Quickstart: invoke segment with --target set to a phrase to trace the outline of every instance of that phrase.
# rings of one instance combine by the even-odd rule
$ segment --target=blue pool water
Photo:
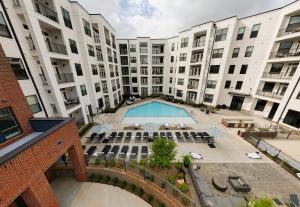
[[[126,112],[125,117],[191,117],[188,112],[184,109],[178,107],[163,103],[159,102],[150,102],[130,109]]]

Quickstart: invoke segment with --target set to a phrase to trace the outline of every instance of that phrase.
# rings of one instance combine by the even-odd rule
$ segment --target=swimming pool
[[[184,109],[176,106],[164,103],[158,101],[155,101],[147,103],[128,109],[124,116],[122,123],[123,124],[137,124],[135,123],[144,124],[148,123],[161,124],[167,123],[172,124],[180,124],[178,123],[194,124],[196,123],[189,113]]]
[[[148,103],[129,109],[125,115],[125,117],[190,117],[190,116],[186,110],[178,107],[163,103],[155,101],[156,102],[152,102]]]

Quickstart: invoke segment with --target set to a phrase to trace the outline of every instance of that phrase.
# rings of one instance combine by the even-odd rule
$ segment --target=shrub
[[[105,175],[104,183],[109,183],[111,179],[111,178],[108,174],[106,177]]]
[[[171,141],[167,139],[156,139],[150,146],[152,153],[150,158],[154,165],[160,167],[165,168],[170,166],[172,161],[175,160],[176,155],[177,151],[176,149],[177,145],[174,141]]]
[[[180,171],[181,171],[183,166],[183,162],[182,162],[178,160],[176,163],[176,165],[175,165],[177,170]]]
[[[137,188],[135,184],[131,184],[130,187],[131,192],[134,193],[136,192]]]
[[[95,180],[95,174],[93,173],[92,172],[89,176],[89,181],[92,182]]]
[[[114,186],[118,185],[119,181],[120,180],[116,177],[115,176],[112,180],[112,182]]]
[[[163,203],[161,203],[160,202],[159,207],[165,207],[167,206]]]
[[[166,183],[164,182],[161,183],[161,188],[164,189],[165,189],[166,185]]]
[[[187,169],[189,167],[192,161],[192,157],[188,154],[187,154],[183,156],[183,164]]]
[[[95,160],[95,166],[98,166],[100,163],[100,158],[98,156]]]
[[[272,201],[272,199],[266,198],[260,198],[256,199],[250,199],[249,203],[248,204],[249,207],[274,207],[274,205]]]
[[[144,175],[146,171],[144,167],[142,166],[140,170],[140,172],[143,176]]]
[[[110,167],[115,167],[116,165],[116,160],[113,159],[109,161],[108,164]]]
[[[144,194],[145,193],[143,188],[139,188],[138,190],[138,194],[141,198]]]
[[[126,188],[127,184],[128,185],[127,181],[123,180],[125,181],[122,181],[120,186],[122,189]]]
[[[176,176],[169,176],[168,179],[169,182],[174,185],[176,184],[176,180],[177,180]]]
[[[184,173],[183,172],[179,172],[178,174],[177,172],[176,178],[179,179],[184,179],[185,177]]]
[[[153,195],[149,194],[151,195],[148,195],[148,200],[147,198],[148,202],[148,203],[152,203],[154,200],[154,199]]]
[[[149,175],[148,180],[152,182],[154,182],[154,176],[153,175]]]
[[[137,161],[135,160],[131,160],[130,163],[132,167],[135,167],[137,165]]]
[[[190,204],[190,200],[186,198],[184,198],[183,197],[182,202],[184,205],[185,206],[189,206]]]
[[[79,132],[79,136],[81,136],[87,132],[85,131],[87,131],[95,124],[93,123],[89,123],[85,125],[80,128],[78,134]]]
[[[96,176],[96,181],[97,183],[101,183],[103,180],[103,176],[99,174]]]
[[[181,191],[185,193],[185,192],[189,191],[189,187],[187,183],[184,183],[180,185],[179,188]]]
[[[140,166],[142,166],[142,167],[146,165],[146,161],[144,160],[140,160],[140,164],[139,162]]]

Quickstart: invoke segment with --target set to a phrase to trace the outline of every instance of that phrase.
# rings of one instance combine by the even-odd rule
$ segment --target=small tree
[[[183,164],[187,169],[189,167],[192,161],[192,157],[188,154],[187,154],[183,156]]]
[[[160,138],[162,139],[157,139],[152,143],[150,147],[152,151],[151,157],[150,158],[152,163],[157,166],[160,167],[169,167],[172,161],[174,161],[176,156],[177,151],[176,148],[177,146],[175,142],[174,141],[170,141],[166,139],[164,139]]]

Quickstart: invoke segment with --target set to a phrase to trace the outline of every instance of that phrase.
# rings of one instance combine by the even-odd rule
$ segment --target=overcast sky
[[[276,8],[280,7],[293,1],[294,0],[77,0],[91,13],[101,13],[112,25],[117,31],[117,38],[131,38],[145,36],[155,38],[176,36],[179,31],[188,29],[192,26],[208,21],[221,19],[236,15],[243,17]]]

